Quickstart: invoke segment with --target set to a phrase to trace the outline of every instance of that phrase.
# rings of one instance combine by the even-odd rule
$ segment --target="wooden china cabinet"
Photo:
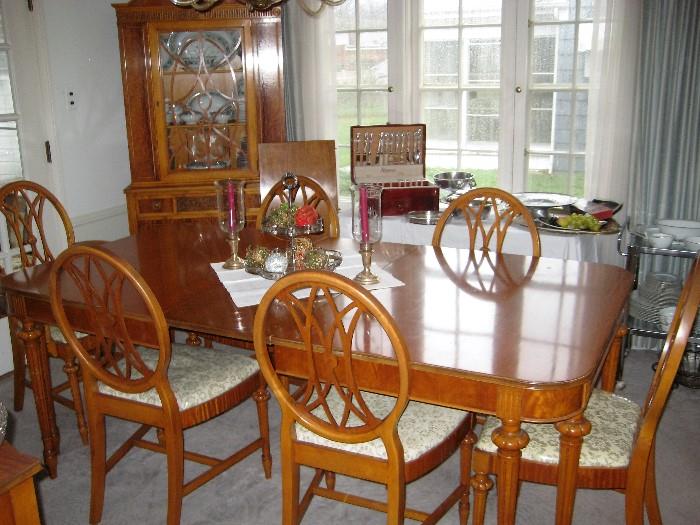
[[[231,178],[248,181],[245,188],[247,215],[253,222],[259,205],[258,143],[285,141],[285,114],[282,69],[281,10],[278,6],[259,13],[234,0],[224,0],[207,12],[175,6],[168,0],[134,0],[124,4],[113,4],[117,16],[131,173],[131,184],[125,189],[131,233],[146,224],[182,220],[214,220],[216,213],[215,180]]]

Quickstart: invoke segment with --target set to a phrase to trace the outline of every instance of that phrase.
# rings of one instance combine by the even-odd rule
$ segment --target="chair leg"
[[[23,344],[15,335],[15,323],[10,318],[10,333],[13,362],[14,404],[14,411],[20,411],[23,409],[26,383],[26,358]]]
[[[283,499],[282,508],[282,525],[299,525],[299,494],[300,468],[298,464],[294,463],[293,459],[289,453],[285,454],[283,453],[281,459],[282,481],[282,495]]]
[[[85,419],[79,376],[79,367],[75,356],[67,348],[63,353],[64,364],[63,369],[68,379],[73,403],[73,407],[76,414],[76,421],[81,438],[84,445],[88,445],[88,430]]]
[[[387,525],[403,525],[405,516],[406,493],[405,480],[402,471],[396,475],[390,476],[390,480],[387,484]],[[403,464],[400,468],[403,470]]]
[[[474,432],[470,431],[460,445],[460,485],[464,487],[464,491],[459,503],[459,519],[460,525],[467,525],[470,508],[469,505],[470,489],[471,461],[473,446],[477,438]],[[473,425],[473,415],[472,418],[472,427]]]
[[[648,462],[645,486],[645,505],[650,525],[661,525],[662,523],[661,514],[657,495],[655,473],[655,441],[651,448],[650,455]]]
[[[493,482],[484,469],[475,468],[475,473],[471,480],[471,486],[474,490],[474,501],[472,510],[473,516],[472,525],[483,525],[484,521],[488,491],[493,487]]]
[[[269,429],[268,406],[270,395],[261,374],[261,384],[259,388],[253,395],[256,404],[260,434],[262,441],[262,463],[266,479],[271,478],[271,469],[272,463],[270,449]]]
[[[168,485],[168,494],[167,525],[180,525],[182,509],[182,502],[184,494],[184,438],[182,428],[171,428],[164,428],[166,453],[167,459]]]
[[[97,414],[89,416],[90,434],[92,438],[90,441],[91,461],[91,488],[90,511],[90,523],[95,524],[100,523],[103,511],[105,490],[106,462],[105,419],[104,414]]]

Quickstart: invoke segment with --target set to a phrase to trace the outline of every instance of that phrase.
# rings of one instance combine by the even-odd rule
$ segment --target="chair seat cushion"
[[[58,343],[67,344],[67,341],[59,327],[55,325],[49,325],[49,332],[52,340]],[[80,338],[84,337],[88,334],[77,331],[74,331],[76,337]]]
[[[625,398],[600,390],[594,390],[584,414],[592,426],[591,433],[584,437],[579,465],[583,467],[597,467],[622,468],[628,465],[638,425],[641,409],[637,404]],[[559,460],[559,433],[553,424],[544,424],[522,423],[522,429],[526,431],[530,438],[529,444],[522,451],[522,459],[544,463],[556,464]],[[475,448],[495,454],[498,449],[491,439],[492,432],[501,424],[496,417],[488,417]]]
[[[400,419],[398,426],[399,437],[403,446],[405,462],[412,461],[434,448],[443,441],[463,423],[468,414],[460,410],[442,407],[414,401],[410,401]],[[296,427],[296,440],[382,459],[387,459],[385,447],[379,438],[363,443],[345,443],[329,440],[311,431],[297,422]],[[363,391],[363,398],[373,414],[378,418],[385,418],[395,406],[396,398]],[[326,398],[331,411],[338,420],[343,411],[343,404],[334,388]],[[326,419],[320,406],[311,413],[322,419]],[[356,417],[350,416],[348,426],[359,426],[360,422]]]
[[[170,364],[168,371],[168,379],[180,409],[184,410],[201,404],[222,394],[238,385],[259,371],[257,360],[228,349],[217,349],[191,346],[180,344],[173,344]],[[157,406],[162,404],[155,389],[137,393],[122,393],[102,383],[98,387],[102,393]],[[159,353],[153,349],[139,348],[140,353],[145,363],[153,369]]]

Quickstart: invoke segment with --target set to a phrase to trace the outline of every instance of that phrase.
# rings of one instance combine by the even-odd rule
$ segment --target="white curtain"
[[[627,201],[631,162],[635,87],[637,70],[641,8],[640,0],[596,0],[594,8],[593,39],[590,66],[590,85],[586,142],[587,150],[585,177],[586,198],[600,198],[622,202]],[[625,206],[623,216],[629,210]]]
[[[292,92],[288,94],[287,105],[291,123],[295,126],[290,135],[296,140],[334,140],[336,132],[335,42],[333,8],[324,8],[319,15],[313,17],[306,14],[297,2],[291,1],[285,4],[286,27],[285,46],[291,62],[285,68],[286,82]]]

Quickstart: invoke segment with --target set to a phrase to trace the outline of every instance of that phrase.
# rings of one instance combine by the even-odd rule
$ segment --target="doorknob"
[[[387,90],[389,93],[393,93],[394,91],[394,90],[393,86],[388,86]]]
[[[521,93],[522,92],[522,88],[520,86],[516,86],[515,88],[515,92],[517,93]]]

